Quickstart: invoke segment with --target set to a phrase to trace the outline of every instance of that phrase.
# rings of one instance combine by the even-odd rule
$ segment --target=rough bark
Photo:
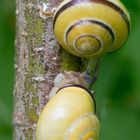
[[[14,131],[13,140],[35,140],[35,132],[36,124],[39,115],[42,109],[48,100],[48,96],[50,91],[53,86],[54,79],[57,74],[62,70],[79,70],[79,59],[73,56],[74,61],[75,65],[68,65],[71,58],[69,60],[69,54],[65,53],[62,54],[53,33],[52,26],[52,18],[44,19],[40,18],[39,13],[37,8],[39,0],[16,0],[16,41],[16,62],[15,66],[16,72],[14,96],[14,106],[13,121]],[[48,2],[51,4],[52,8],[56,6],[60,3],[60,0],[52,0]]]

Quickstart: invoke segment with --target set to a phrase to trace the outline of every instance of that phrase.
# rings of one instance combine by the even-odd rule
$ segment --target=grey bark
[[[42,109],[48,100],[48,95],[50,91],[53,86],[53,82],[55,77],[60,70],[60,64],[59,47],[53,34],[52,25],[52,18],[44,19],[40,18],[39,13],[37,8],[39,0],[16,0],[16,59],[15,70],[16,70],[15,74],[16,76],[15,80],[14,101],[13,125],[14,132],[13,140],[35,140],[35,133],[36,123],[39,115]],[[51,4],[51,8],[57,6],[60,1],[51,0],[49,3]]]

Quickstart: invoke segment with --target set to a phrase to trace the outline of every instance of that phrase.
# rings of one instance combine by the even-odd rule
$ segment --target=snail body
[[[130,19],[129,14],[125,7],[123,5],[119,0],[64,0],[60,5],[54,14],[53,25],[54,32],[57,39],[61,46],[70,53],[77,56],[82,57],[88,58],[91,57],[98,57],[108,52],[112,52],[120,48],[126,41],[128,37],[130,29]]]
[[[95,103],[90,95],[87,90],[79,86],[73,85],[72,85],[61,88],[57,93],[48,103],[45,107],[40,115],[37,125],[36,134],[36,140],[86,140],[96,140],[98,139],[99,131],[99,121],[95,114]]]

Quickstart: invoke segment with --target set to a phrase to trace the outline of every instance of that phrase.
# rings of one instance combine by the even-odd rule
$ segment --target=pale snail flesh
[[[37,123],[36,134],[36,140],[98,140],[99,132],[99,121],[95,114],[95,102],[92,97],[86,89],[80,86],[74,85],[68,85],[68,86],[61,88],[57,93],[47,104],[40,115]]]
[[[128,37],[130,29],[130,19],[129,14],[127,10],[122,3],[118,0],[64,0],[60,5],[56,11],[54,15],[53,24],[54,33],[58,41],[62,47],[70,53],[77,56],[82,57],[88,58],[89,57],[98,57],[108,52],[112,52],[120,48],[126,41]]]

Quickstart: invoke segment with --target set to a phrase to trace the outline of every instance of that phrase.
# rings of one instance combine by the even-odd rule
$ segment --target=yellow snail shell
[[[119,0],[64,0],[60,5],[56,11],[54,16],[53,23],[54,32],[57,39],[61,46],[70,53],[77,56],[86,58],[89,57],[98,57],[105,53],[114,51],[121,47],[126,41],[127,40],[130,29],[130,19],[129,14],[127,10]]]
[[[48,103],[45,107],[40,115],[39,119],[37,123],[36,134],[36,140],[96,140],[98,139],[99,131],[99,121],[95,114],[95,103],[87,90],[79,86],[74,85],[70,85],[60,89],[57,93]]]

